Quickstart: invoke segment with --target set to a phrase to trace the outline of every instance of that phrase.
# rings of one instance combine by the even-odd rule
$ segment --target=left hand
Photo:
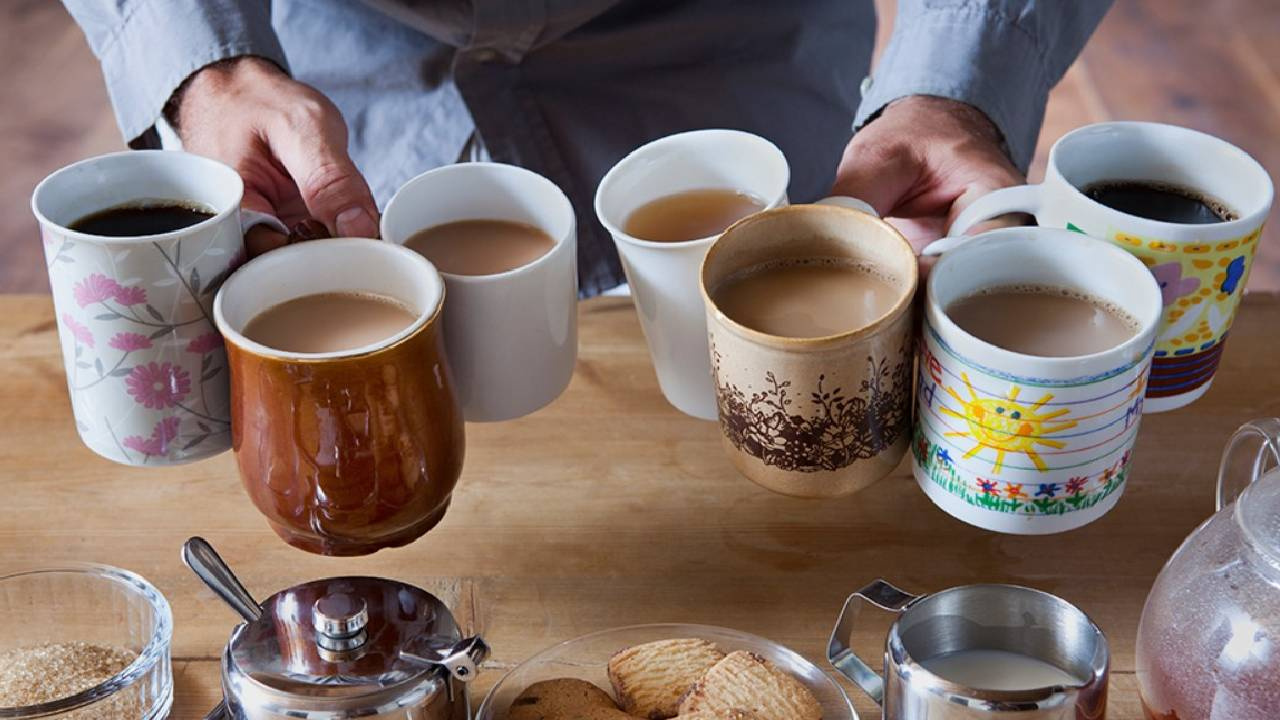
[[[879,116],[856,133],[846,148],[836,174],[833,194],[855,197],[870,203],[883,217],[890,218],[917,250],[941,236],[966,205],[995,189],[1025,183],[1025,177],[1016,170],[1002,149],[1000,131],[981,111],[964,103],[934,96],[910,96],[890,103]]]

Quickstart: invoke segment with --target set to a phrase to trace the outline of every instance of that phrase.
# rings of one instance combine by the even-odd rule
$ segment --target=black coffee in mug
[[[1180,224],[1207,224],[1231,221],[1237,219],[1238,215],[1220,201],[1196,190],[1172,184],[1153,181],[1108,180],[1090,184],[1083,189],[1084,194],[1094,201],[1124,213],[1152,220]]]
[[[131,237],[164,234],[191,226],[213,217],[214,213],[202,205],[175,201],[155,201],[147,203],[131,203],[108,208],[85,216],[69,224],[69,229],[86,234],[107,237]]]

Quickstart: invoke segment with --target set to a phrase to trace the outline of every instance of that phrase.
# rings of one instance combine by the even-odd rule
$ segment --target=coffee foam
[[[1109,179],[1089,183],[1078,190],[1087,196],[1089,192],[1109,189],[1113,187],[1141,184],[1156,190],[1176,194],[1201,203],[1208,207],[1222,222],[1230,222],[1240,219],[1240,214],[1226,203],[1209,194],[1191,187],[1163,181],[1149,180],[1137,180]]]
[[[1139,320],[1115,303],[1078,290],[1063,287],[1026,283],[986,287],[974,292],[965,294],[951,301],[955,303],[968,297],[1001,293],[1059,295],[1087,302],[1116,317],[1136,333],[1141,330],[1142,324]]]

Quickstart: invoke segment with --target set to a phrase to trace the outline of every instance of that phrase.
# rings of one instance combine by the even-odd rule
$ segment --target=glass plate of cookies
[[[651,624],[615,628],[578,637],[543,650],[508,672],[491,690],[474,717],[478,720],[667,720],[857,720],[857,715],[843,689],[826,673],[792,650],[764,638],[722,627],[688,624]]]

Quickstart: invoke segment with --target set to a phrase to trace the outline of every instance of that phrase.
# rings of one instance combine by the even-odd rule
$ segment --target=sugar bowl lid
[[[448,608],[439,599],[417,587],[392,580],[373,577],[338,577],[309,582],[281,591],[257,606],[208,544],[194,537],[184,549],[184,559],[225,600],[228,592],[239,598],[231,603],[246,619],[233,631],[223,657],[223,679],[228,705],[254,717],[403,717],[404,708],[447,708],[466,699],[454,697],[455,681],[470,682],[489,650],[480,637],[464,638]],[[435,717],[432,713],[420,712],[412,717]],[[239,588],[228,587],[227,577]]]

